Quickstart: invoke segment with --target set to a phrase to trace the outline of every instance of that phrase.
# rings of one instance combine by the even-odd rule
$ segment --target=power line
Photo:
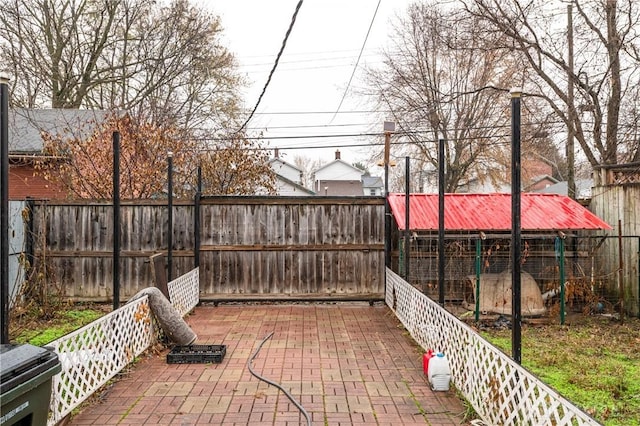
[[[266,82],[253,110],[249,116],[243,124],[238,131],[238,133],[241,132],[252,118],[258,107],[269,85],[273,75],[278,65],[279,61],[286,46],[288,39],[296,20],[299,10],[303,4],[303,0],[299,0],[294,12],[288,29],[283,40],[281,48],[276,57],[273,67],[270,72]]]
[[[334,138],[384,136],[385,132],[362,132],[360,133],[328,134],[304,135],[270,136],[243,137],[243,139],[250,140],[277,140],[300,139],[321,139]],[[484,139],[498,138],[510,135],[508,134],[497,134],[495,135],[477,135],[465,137],[458,137],[454,139],[457,141]],[[234,135],[227,137],[204,137],[196,138],[193,140],[204,141],[228,141],[234,139]],[[414,135],[418,134],[431,133],[431,130],[417,130],[415,131],[407,131],[395,132],[394,135],[399,136]],[[426,141],[420,141],[398,142],[405,144],[405,143],[428,142],[432,140],[428,140]]]
[[[292,129],[315,128],[328,128],[343,127],[370,126],[372,123],[353,123],[349,124],[328,124],[306,125],[302,125],[280,126],[271,126],[267,125],[259,127],[247,127],[246,130],[263,130],[286,129]]]
[[[277,112],[257,112],[253,115],[311,115],[318,114],[316,115],[325,114],[335,114],[335,111],[281,111]],[[354,110],[350,111],[344,111],[338,112],[341,114],[353,114],[374,113],[393,112],[390,110]]]
[[[330,121],[330,124],[334,120],[340,109],[345,99],[358,66],[367,41],[378,11],[381,1],[382,0],[378,0],[378,2],[372,18],[364,40],[363,44],[361,48],[356,62],[352,71],[352,73],[346,87],[342,97],[338,106],[335,113]]]
[[[371,142],[369,143],[349,143],[325,145],[307,146],[309,145],[287,146],[278,146],[277,148],[281,150],[304,150],[317,149],[350,148],[380,146],[384,146],[385,142]],[[237,148],[215,147],[209,148],[201,148],[200,152],[213,151],[222,151],[226,150],[239,151],[272,151],[276,147],[243,147]],[[508,138],[511,134],[501,134],[503,135],[487,136],[468,139],[497,139]],[[399,141],[397,142],[390,142],[391,145],[412,145],[416,142]],[[511,144],[508,140],[502,143],[495,144],[507,146]],[[422,143],[426,142],[437,143],[436,140],[417,141]]]
[[[255,140],[298,139],[306,139],[344,137],[380,136],[385,134],[384,133],[376,132],[370,133],[362,133],[340,134],[329,134],[307,135],[274,136],[272,137],[263,136],[247,137],[243,137],[243,139],[250,140]],[[196,138],[196,140],[225,141],[234,139],[234,135],[229,137],[210,137]]]

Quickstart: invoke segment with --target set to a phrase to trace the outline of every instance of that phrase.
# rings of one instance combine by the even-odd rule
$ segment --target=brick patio
[[[305,418],[284,393],[253,376],[247,367],[247,362],[262,340],[273,331],[253,362],[254,371],[286,388],[302,405],[311,416],[314,425],[464,425],[462,418],[463,406],[453,392],[432,392],[422,371],[421,352],[386,306],[363,303],[267,305],[262,304],[199,306],[186,320],[198,336],[197,344],[227,344],[227,353],[221,364],[166,364],[166,350],[160,355],[146,356],[96,399],[68,421],[68,425],[289,425],[307,424]]]

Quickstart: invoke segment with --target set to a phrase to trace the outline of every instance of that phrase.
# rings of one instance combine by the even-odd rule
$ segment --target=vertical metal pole
[[[637,253],[638,267],[637,269],[638,273],[638,291],[637,310],[638,318],[640,318],[640,236],[638,239],[638,249]]]
[[[167,282],[172,281],[172,258],[173,236],[173,178],[172,174],[173,162],[173,153],[169,150],[167,159],[168,167],[167,173],[168,175],[168,183],[167,187],[168,195],[168,218],[167,241]]]
[[[560,321],[561,325],[565,325],[565,267],[565,246],[564,239],[558,236],[559,242],[559,258],[560,292]]]
[[[622,223],[621,219],[618,219],[618,253],[619,257],[618,280],[619,293],[620,313],[620,323],[623,324],[624,322],[624,315],[625,311],[624,306],[624,288],[623,269],[624,265],[623,258],[622,230]]]
[[[388,195],[389,189],[389,168],[390,146],[390,140],[391,134],[389,130],[387,130],[387,122],[385,122],[385,141],[384,160],[385,188],[384,186],[385,194],[385,265],[387,268],[391,268],[391,215]]]
[[[198,268],[200,264],[200,229],[201,225],[200,220],[200,213],[202,190],[202,171],[201,166],[198,166],[197,171],[197,188],[194,201],[194,268]]]
[[[0,343],[5,344],[10,344],[9,333],[9,265],[8,258],[9,254],[8,225],[9,208],[8,201],[9,178],[8,145],[8,84],[9,80],[6,75],[0,75],[0,188],[0,255],[1,315],[1,335]]]
[[[478,322],[480,313],[479,311],[480,303],[480,284],[481,262],[481,239],[480,237],[476,239],[476,260],[475,264],[476,274],[475,300],[475,321]]]
[[[521,249],[521,154],[520,148],[521,142],[520,134],[521,128],[521,89],[515,88],[511,90],[511,113],[512,153],[511,170],[512,186],[511,190],[512,196],[512,224],[511,247],[512,271],[512,358],[521,365]]]
[[[444,284],[445,278],[445,222],[444,218],[445,198],[445,161],[444,159],[445,151],[444,147],[445,143],[445,139],[439,139],[438,150],[438,198],[439,202],[438,209],[438,296],[439,305],[444,306],[445,302],[445,288]]]
[[[113,253],[113,310],[117,310],[120,305],[120,245],[121,241],[120,208],[120,134],[117,130],[112,133],[113,153],[113,228],[114,232]]]
[[[409,282],[410,252],[410,157],[406,156],[405,159],[405,222],[404,245],[404,263],[405,281]]]

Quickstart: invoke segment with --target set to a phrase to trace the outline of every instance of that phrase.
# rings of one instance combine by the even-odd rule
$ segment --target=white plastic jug
[[[439,352],[429,360],[428,373],[428,379],[431,386],[434,391],[448,391],[449,389],[451,375],[450,372],[449,363],[446,357],[443,353]]]

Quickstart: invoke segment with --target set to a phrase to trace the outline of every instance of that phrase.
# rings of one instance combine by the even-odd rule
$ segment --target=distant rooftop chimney
[[[340,159],[340,151],[338,150],[336,150],[335,155],[335,159],[338,160]]]
[[[274,151],[274,156],[275,158],[279,158],[279,148],[275,148]]]

